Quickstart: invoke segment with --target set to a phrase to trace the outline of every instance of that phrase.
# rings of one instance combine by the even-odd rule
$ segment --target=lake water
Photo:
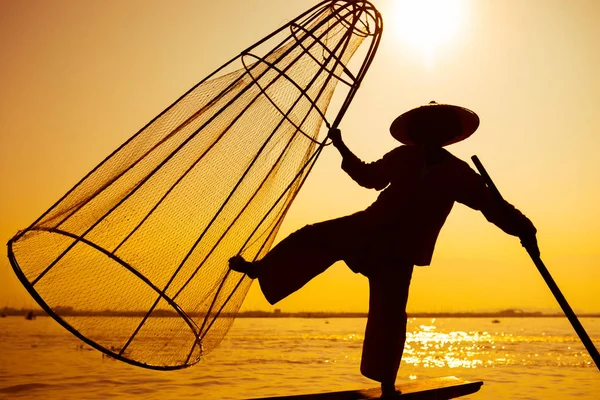
[[[0,318],[0,398],[14,399],[21,398],[65,399],[76,398],[104,399],[109,398],[132,399],[237,399],[369,388],[377,385],[360,375],[359,367],[365,320],[360,318],[305,319],[297,318],[238,318],[220,346],[197,365],[183,370],[166,372],[154,371],[132,366],[109,358],[85,345],[47,316],[29,322],[22,317]],[[497,324],[486,318],[454,318],[432,319],[417,318],[409,320],[407,344],[397,382],[453,375],[468,380],[481,380],[485,383],[478,393],[462,398],[479,399],[600,399],[600,373],[583,347],[566,318],[504,318]],[[598,347],[600,341],[600,318],[583,318],[582,323]]]

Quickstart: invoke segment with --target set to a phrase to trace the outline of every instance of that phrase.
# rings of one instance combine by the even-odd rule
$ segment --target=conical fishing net
[[[368,1],[324,1],[248,49],[199,83],[110,155],[33,224],[9,241],[9,258],[22,283],[49,314],[85,342],[114,357],[133,364],[156,369],[173,369],[192,365],[217,345],[228,331],[252,281],[228,268],[228,259],[238,253],[251,260],[259,258],[269,250],[283,218],[324,145],[318,138],[324,119],[327,126],[337,126],[373,58],[381,34],[381,16]],[[326,111],[337,84],[342,83],[347,92],[331,123],[326,120]],[[351,72],[347,63],[365,38],[370,44],[357,73]]]

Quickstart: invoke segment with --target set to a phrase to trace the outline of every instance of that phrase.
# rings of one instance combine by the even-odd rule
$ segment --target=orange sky
[[[426,24],[437,19],[436,12],[405,18],[412,10],[403,8],[400,0],[374,0],[384,17],[384,35],[379,52],[341,127],[348,146],[366,161],[375,160],[398,144],[387,134],[390,123],[400,113],[433,100],[465,106],[480,114],[481,126],[472,138],[447,149],[465,160],[477,153],[506,198],[528,215],[536,225],[543,259],[573,308],[581,312],[600,312],[600,185],[597,178],[600,171],[600,120],[598,115],[600,86],[600,2],[593,0],[455,1],[433,28]],[[203,77],[248,46],[316,2],[304,0],[292,2],[260,0],[182,1],[8,1],[0,2],[0,88],[0,237],[4,242],[32,222],[109,153]],[[408,311],[458,311],[508,308],[557,309],[556,302],[516,238],[507,236],[478,213],[457,203],[441,233],[431,267],[415,269]],[[363,209],[375,199],[377,192],[360,188],[339,169],[340,156],[330,147],[323,155],[299,195],[280,232],[280,238],[305,224],[344,215]],[[312,310],[366,311],[368,300],[367,281],[339,263],[276,307],[289,311]],[[0,306],[30,306],[33,302],[14,276],[4,252],[0,264]],[[243,308],[272,310],[254,285]]]

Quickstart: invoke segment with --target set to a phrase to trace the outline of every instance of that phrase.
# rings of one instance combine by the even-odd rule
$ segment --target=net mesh
[[[132,364],[159,369],[179,368],[196,363],[225,337],[252,281],[227,267],[228,258],[239,253],[249,260],[260,258],[270,247],[285,214],[323,146],[318,137],[330,100],[339,81],[348,86],[346,108],[374,53],[381,29],[379,13],[366,1],[326,1],[312,9],[240,55],[193,88],[108,157],[31,226],[9,242],[9,257],[18,276],[35,298],[58,321],[83,340],[110,355]],[[366,37],[372,44],[357,76],[346,69],[349,60]],[[254,51],[268,43],[272,49],[259,57]],[[222,74],[223,67],[237,70]]]

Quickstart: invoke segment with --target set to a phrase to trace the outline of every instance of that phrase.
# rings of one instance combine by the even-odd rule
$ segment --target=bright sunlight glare
[[[414,47],[423,54],[427,64],[431,64],[437,50],[440,46],[450,44],[462,21],[464,12],[462,0],[392,0],[394,6],[393,17],[388,25],[402,41]]]

